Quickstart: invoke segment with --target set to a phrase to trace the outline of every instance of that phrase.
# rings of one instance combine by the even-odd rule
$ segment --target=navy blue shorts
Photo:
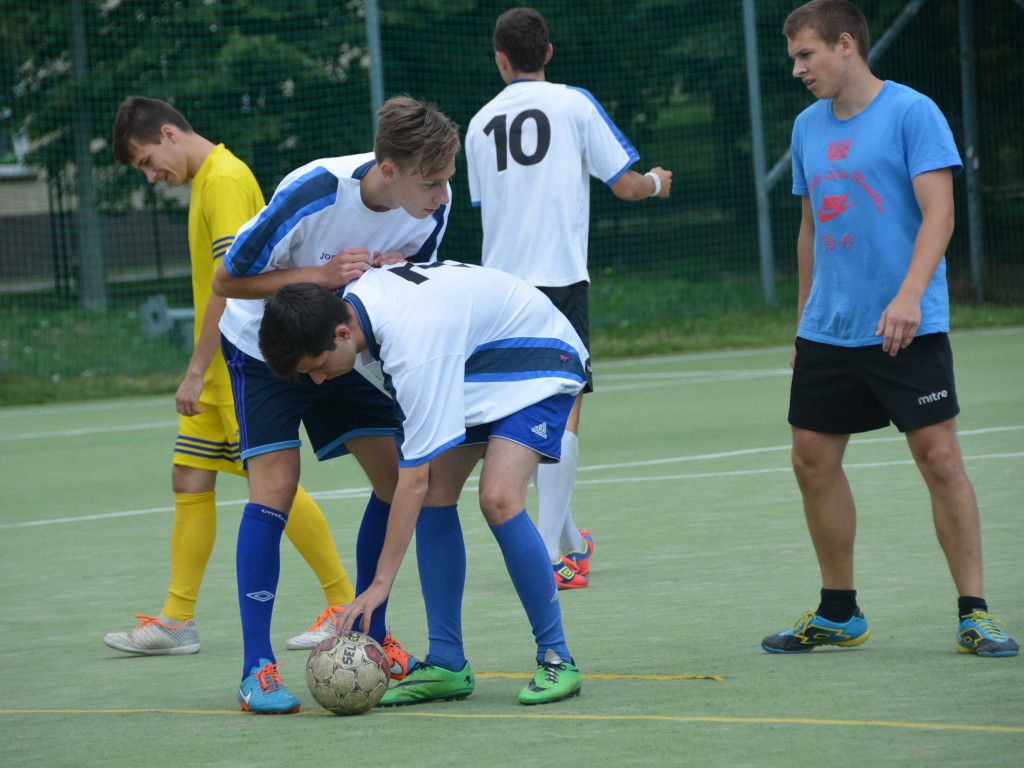
[[[393,436],[398,427],[392,400],[355,371],[317,385],[306,375],[300,374],[294,382],[278,378],[263,361],[246,355],[222,336],[221,343],[231,380],[239,429],[240,454],[243,461],[252,456],[301,446],[298,428],[302,422],[318,460],[324,460],[347,454],[346,441],[355,437],[371,435]]]
[[[538,287],[538,289],[548,297],[554,305],[568,320],[584,344],[585,349],[590,352],[589,313],[589,282],[582,281],[571,285],[559,287]],[[593,376],[589,357],[586,363],[586,378],[583,393],[593,392]]]
[[[567,420],[575,400],[575,395],[555,395],[493,422],[467,428],[465,440],[460,445],[469,445],[485,443],[492,437],[501,437],[523,445],[540,454],[542,463],[557,463],[560,459],[562,438]]]
[[[798,428],[829,434],[852,434],[887,427],[891,421],[902,432],[937,424],[955,417],[959,412],[954,380],[952,355],[947,333],[934,333],[917,337],[894,357],[883,351],[881,345],[846,347],[816,342],[801,338],[796,338],[796,357],[791,387],[789,423]]]

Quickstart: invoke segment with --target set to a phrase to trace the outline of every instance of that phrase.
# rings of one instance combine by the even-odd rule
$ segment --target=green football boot
[[[538,667],[533,680],[519,692],[518,700],[523,705],[547,704],[580,694],[582,681],[581,675],[575,663],[563,661],[552,649],[548,649],[542,662],[538,662]]]
[[[452,671],[439,666],[422,664],[409,673],[400,683],[385,692],[378,706],[382,707],[401,706],[436,701],[462,700],[474,692],[475,678],[467,660],[461,671]]]

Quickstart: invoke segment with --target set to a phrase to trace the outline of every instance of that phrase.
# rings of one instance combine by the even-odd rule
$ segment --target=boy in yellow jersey
[[[194,131],[184,117],[166,102],[132,95],[121,104],[115,120],[113,151],[117,162],[142,170],[150,184],[160,180],[177,187],[191,180],[188,230],[195,315],[195,346],[185,377],[174,396],[180,419],[171,475],[176,507],[171,540],[171,579],[166,603],[157,618],[138,614],[141,623],[131,632],[109,633],[103,643],[120,651],[141,655],[190,654],[200,650],[194,618],[196,598],[216,536],[215,482],[219,470],[246,477],[239,451],[239,435],[229,376],[220,347],[219,321],[226,301],[211,291],[212,274],[233,242],[237,230],[265,206],[263,195],[250,169],[222,145],[216,145]],[[311,648],[335,630],[338,607],[354,598],[354,589],[339,558],[326,520],[314,500],[299,486],[285,532],[315,572],[326,595],[327,608],[308,631],[287,641],[290,649]],[[401,646],[386,638],[389,653],[403,670],[408,663]]]

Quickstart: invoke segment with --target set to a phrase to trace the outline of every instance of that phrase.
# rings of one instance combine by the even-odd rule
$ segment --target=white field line
[[[580,466],[578,472],[645,466],[723,458],[791,450],[791,444],[781,445],[678,457],[631,462],[597,465]],[[958,437],[1024,430],[1024,425],[984,428],[958,431]],[[902,436],[875,438],[855,438],[850,441],[851,446],[874,443],[881,443],[906,442],[906,437]]]
[[[607,368],[632,367],[653,363],[662,363],[717,359],[724,359],[765,355],[788,355],[792,346],[750,349],[686,353],[657,357],[645,357],[598,361],[594,365],[596,373]],[[1024,333],[1024,327],[974,330],[953,332],[949,334],[951,339],[975,337],[1017,335]]]
[[[610,392],[663,386],[680,383],[689,384],[714,383],[770,376],[789,375],[791,370],[780,370],[671,373],[641,374],[614,374],[601,379],[644,379],[647,383],[639,384],[626,384],[599,388],[598,392]],[[41,439],[121,432],[170,427],[178,425],[178,421],[160,422],[96,427],[40,432],[0,435],[0,442],[11,442],[34,439]],[[659,379],[653,382],[649,379]]]
[[[176,420],[172,421],[85,428],[44,432],[0,435],[0,442],[8,442],[33,439],[74,436],[92,434],[99,434],[123,432],[161,428],[176,426],[180,423]]]
[[[652,482],[724,477],[747,476],[776,473],[788,473],[792,471],[790,466],[785,467],[669,475],[665,476],[640,476],[619,478],[577,479],[577,485],[617,484],[635,482]],[[166,506],[63,518],[0,524],[0,529],[24,528],[107,519],[173,511],[173,507]],[[788,445],[719,453],[681,457],[643,462],[630,462],[580,467],[580,471],[621,468],[718,458],[791,449]],[[371,488],[363,487],[309,493],[314,499],[342,499],[366,497]],[[845,469],[852,469],[912,465],[912,460],[892,461],[843,464]],[[966,461],[1017,458],[1024,457],[1024,452],[1011,452],[963,456]],[[1024,429],[1024,427],[1001,427],[962,432],[961,435],[977,434]],[[244,506],[246,499],[217,501],[217,506]],[[857,442],[889,442],[902,440],[902,438],[877,438]],[[467,485],[464,491],[478,491],[478,485]]]
[[[80,403],[64,405],[31,405],[0,408],[0,418],[4,418],[20,416],[29,416],[42,410],[49,414],[53,414],[113,410],[122,410],[130,408],[147,407],[163,404],[169,408],[173,406],[173,396],[169,395],[142,397],[123,400],[107,401],[96,403]]]

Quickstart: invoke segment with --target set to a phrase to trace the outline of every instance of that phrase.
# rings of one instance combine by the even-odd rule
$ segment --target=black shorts
[[[936,333],[917,337],[894,357],[883,351],[881,345],[861,347],[844,347],[797,338],[795,363],[791,387],[789,423],[798,428],[830,434],[852,434],[887,427],[891,421],[902,432],[940,423],[956,416],[959,412],[954,380],[952,354],[947,333]]]
[[[554,287],[544,287],[538,286],[538,290],[545,294],[555,306],[568,320],[582,341],[587,351],[590,352],[589,315],[589,303],[588,299],[589,283],[582,281],[568,286]],[[586,380],[583,392],[593,392],[593,375],[589,358],[586,363]]]

